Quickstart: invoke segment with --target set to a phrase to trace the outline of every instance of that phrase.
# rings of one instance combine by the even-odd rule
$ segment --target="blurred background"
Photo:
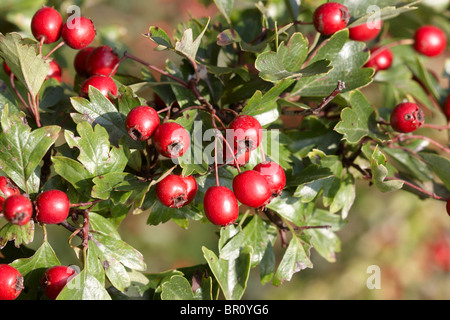
[[[268,284],[260,285],[258,269],[252,269],[245,299],[450,299],[450,218],[446,213],[444,201],[423,200],[405,191],[383,194],[363,181],[357,184],[356,200],[347,220],[347,224],[338,234],[341,241],[341,251],[337,254],[335,263],[327,262],[312,250],[311,254],[314,267],[295,274],[291,280],[278,287]],[[0,31],[4,33],[21,29],[24,34],[29,33],[29,23],[34,12],[44,3],[55,3],[62,9],[74,4],[81,6],[83,15],[90,17],[95,23],[98,33],[96,44],[107,44],[121,52],[126,50],[157,66],[163,67],[170,53],[153,51],[155,44],[143,36],[151,25],[162,27],[171,37],[178,23],[187,21],[191,15],[196,18],[215,15],[217,11],[214,5],[206,7],[196,0],[88,0],[82,1],[2,0],[0,4]],[[143,254],[148,266],[148,272],[155,273],[174,268],[205,263],[200,247],[204,246],[214,251],[217,247],[217,227],[191,222],[187,231],[172,222],[156,226],[146,226],[147,215],[127,216],[119,230],[123,238]],[[58,239],[67,239],[67,232],[61,228],[49,226],[49,240],[63,264],[71,264],[76,259],[68,244]],[[57,59],[64,68],[63,82],[72,83],[74,75],[72,60],[76,51],[63,47],[57,53]],[[442,77],[443,67],[446,56],[433,59],[427,66],[436,73],[442,85],[448,87],[448,80]],[[370,289],[367,284],[371,276],[370,266],[378,266],[380,273],[380,288]],[[121,70],[138,74],[141,66],[128,61],[121,66]],[[364,91],[376,106],[378,93],[375,87]],[[434,6],[443,2],[443,8],[448,8],[448,1],[426,1]],[[39,246],[41,238],[37,229],[36,240],[30,247]],[[325,1],[304,1],[305,3],[320,4]]]

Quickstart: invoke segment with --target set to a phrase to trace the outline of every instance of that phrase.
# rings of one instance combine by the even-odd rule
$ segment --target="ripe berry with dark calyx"
[[[188,199],[188,187],[183,178],[178,175],[173,174],[169,174],[156,185],[156,195],[159,201],[164,205],[171,208],[179,208],[183,206],[187,203]]]
[[[69,213],[70,205],[69,199],[65,192],[58,190],[54,189],[52,190],[48,190],[41,193],[37,196],[34,203],[35,205],[35,217],[36,221],[46,224],[57,224],[62,222],[67,218]]]
[[[63,24],[63,20],[59,12],[52,7],[44,6],[35,13],[31,21],[31,30],[34,37],[39,41],[44,37],[44,43],[48,44],[56,42],[60,37]]]
[[[183,205],[186,205],[192,202],[195,198],[196,194],[198,190],[198,184],[194,176],[190,175],[187,176],[183,177],[182,178],[185,183],[187,187],[187,202]]]
[[[64,266],[55,266],[46,270],[42,277],[40,281],[42,286],[44,290],[44,294],[51,300],[55,300],[59,294],[63,289],[68,282],[76,275],[76,271],[70,267]]]
[[[439,28],[435,26],[431,25],[424,25],[417,29],[414,35],[414,49],[421,54],[430,57],[434,57],[439,55],[443,53],[446,47],[447,43],[447,39],[445,33]]]
[[[261,125],[258,120],[254,117],[249,115],[238,115],[229,125],[229,129],[233,130],[234,145],[238,153],[241,150],[253,150],[258,147],[262,140],[262,129]]]
[[[204,206],[205,215],[209,221],[215,225],[224,226],[234,223],[237,219],[239,215],[239,205],[235,195],[231,190],[224,186],[213,186],[209,187],[205,193],[203,202]]]
[[[265,161],[256,165],[253,170],[258,172],[263,175],[266,179],[269,185],[269,187],[273,197],[279,196],[284,188],[286,184],[286,176],[284,171],[282,167],[277,163],[273,161]]]
[[[24,288],[23,283],[23,277],[19,271],[15,268],[7,264],[0,264],[0,300],[15,300],[20,294]]]
[[[375,71],[384,70],[386,70],[390,68],[392,64],[394,56],[391,50],[387,48],[381,49],[378,47],[374,47],[370,50],[371,54],[369,61],[366,63],[365,67],[370,67],[375,69]]]
[[[252,170],[247,170],[237,175],[233,180],[233,190],[235,194],[237,199],[243,204],[254,208],[258,208],[267,204],[270,199],[272,195],[269,185],[266,179],[263,175],[256,171]]]
[[[419,128],[424,122],[425,117],[423,112],[421,108],[417,104],[409,102],[404,102],[397,105],[393,110],[391,114],[390,123],[392,127],[395,131],[403,133],[407,133],[412,132]]]
[[[19,189],[9,177],[4,176],[0,176],[0,189],[6,197],[9,197],[13,195],[20,195],[20,191]]]
[[[61,32],[61,36],[64,41],[67,45],[73,49],[81,49],[89,46],[96,36],[96,32],[95,27],[92,21],[86,17],[80,16],[72,19],[68,19],[62,28]]]
[[[117,53],[113,49],[106,45],[101,46],[97,47],[87,56],[86,61],[86,70],[89,75],[106,75],[113,76],[116,72],[112,72],[115,67],[119,61],[119,57]]]
[[[61,82],[62,76],[62,69],[60,65],[54,60],[52,59],[50,62],[50,66],[49,71],[46,77],[46,80],[51,78],[55,79],[59,82]]]
[[[154,108],[147,106],[137,106],[132,109],[128,114],[125,121],[125,124],[127,131],[131,138],[137,141],[144,141],[149,139],[153,135],[155,130],[160,124],[160,119],[158,114]]]
[[[189,149],[190,143],[190,136],[186,129],[179,124],[174,122],[166,122],[159,125],[156,129],[153,136],[153,142],[155,147],[159,154],[169,158],[175,158],[181,156]]]
[[[320,6],[314,11],[313,18],[313,23],[317,31],[321,34],[327,36],[334,34],[334,33],[343,29],[346,27],[350,19],[350,13],[347,7],[339,3],[333,2],[329,2]]]
[[[117,96],[118,92],[116,83],[114,81],[111,77],[102,75],[96,75],[90,77],[83,81],[80,88],[80,96],[83,97],[88,98],[89,86],[92,86],[96,88],[106,97],[110,100],[110,94],[113,96]]]
[[[355,41],[367,42],[372,40],[376,38],[379,34],[381,30],[382,26],[382,20],[378,19],[375,19],[377,20],[367,22],[357,26],[350,28],[349,29],[349,38]]]
[[[83,77],[88,77],[89,75],[86,68],[86,62],[87,58],[91,52],[96,48],[94,47],[90,46],[79,50],[75,56],[73,64],[74,64],[74,68],[78,75],[82,76]]]
[[[33,207],[31,202],[27,196],[21,195],[12,195],[5,200],[3,204],[3,212],[4,216],[10,223],[22,226],[29,222],[32,216],[33,212]]]

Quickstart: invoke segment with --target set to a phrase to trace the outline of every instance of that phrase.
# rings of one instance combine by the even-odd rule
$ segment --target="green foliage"
[[[434,13],[419,6],[419,1],[351,1],[351,27],[373,19],[368,5],[376,5],[385,24],[381,37],[367,43],[350,40],[348,27],[329,37],[319,36],[308,23],[316,5],[306,1],[248,1],[239,6],[232,0],[213,0],[219,12],[217,16],[199,19],[195,17],[179,25],[173,36],[158,26],[151,25],[143,38],[156,44],[155,55],[167,50],[171,55],[162,70],[126,52],[122,57],[143,67],[139,74],[118,73],[113,77],[119,88],[117,97],[107,98],[96,88],[90,86],[88,98],[78,96],[79,78],[72,84],[46,79],[50,63],[42,53],[41,44],[25,33],[11,32],[0,35],[0,54],[16,78],[2,74],[0,86],[1,129],[0,136],[0,169],[33,201],[42,190],[57,189],[67,192],[72,205],[70,218],[57,227],[70,230],[65,240],[78,259],[79,272],[65,287],[57,299],[90,300],[130,299],[181,300],[243,299],[252,272],[258,271],[260,284],[280,286],[304,269],[313,268],[312,254],[330,263],[336,262],[341,243],[338,233],[352,216],[357,181],[367,181],[377,192],[386,193],[404,189],[425,198],[444,200],[450,197],[450,164],[448,147],[426,136],[432,128],[421,128],[423,135],[401,134],[392,131],[387,121],[392,107],[405,99],[419,103],[440,122],[446,118],[438,106],[449,93],[429,74],[425,57],[402,45],[394,49],[396,59],[391,69],[377,72],[364,66],[370,57],[369,48],[397,40],[389,38],[390,24],[411,16],[425,25]],[[144,256],[122,238],[118,229],[127,215],[146,215],[146,225],[157,227],[170,221],[187,231],[192,223],[210,224],[203,212],[203,194],[217,182],[232,189],[232,180],[240,171],[249,170],[264,159],[273,159],[286,171],[287,183],[282,193],[263,208],[254,209],[243,207],[235,224],[217,227],[217,248],[200,247],[204,260],[195,266],[153,273]],[[0,231],[0,263],[10,263],[21,272],[29,290],[18,299],[46,299],[39,288],[39,281],[45,269],[62,263],[47,239],[48,228],[32,221],[20,227],[2,220]],[[124,125],[128,112],[136,106],[147,104],[158,108],[156,99],[145,97],[146,89],[164,102],[159,114],[161,121],[174,121],[182,125],[191,135],[191,149],[174,162],[158,156],[151,141],[134,141]],[[237,168],[230,165],[216,167],[208,162],[215,135],[206,137],[205,132],[217,125],[223,130],[237,114],[251,115],[257,119],[265,130],[262,145],[252,152],[248,163]],[[199,186],[195,199],[185,207],[169,208],[160,203],[155,194],[155,185],[170,173],[195,176]],[[373,87],[380,92],[373,102],[366,91]],[[44,239],[35,239],[35,228],[43,229]],[[38,250],[25,250],[33,242],[40,242]],[[8,4],[0,4],[0,15],[6,15]],[[24,9],[30,1],[23,0],[17,6]],[[441,26],[450,31],[449,21]],[[152,74],[154,70],[162,76],[158,79]]]

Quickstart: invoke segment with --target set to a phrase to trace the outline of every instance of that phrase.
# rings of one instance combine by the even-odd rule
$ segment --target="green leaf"
[[[104,287],[104,285],[98,281],[99,280],[86,270],[83,270],[76,276],[69,281],[59,295],[58,294],[57,300],[111,300],[110,296]]]
[[[229,24],[231,24],[230,16],[233,8],[234,2],[234,0],[214,0],[214,2],[219,10],[223,15]]]
[[[269,244],[273,245],[276,239],[277,232],[273,225],[264,222],[259,216],[255,215],[251,220],[244,228],[244,229],[231,238],[220,251],[220,258],[226,260],[232,260],[237,259],[242,248],[246,246],[252,247],[252,254],[251,263],[253,267],[260,263],[268,249]]]
[[[328,96],[330,92],[333,92],[339,80],[345,82],[345,88],[342,93],[354,90],[365,86],[372,82],[373,69],[367,68],[360,68],[369,60],[369,53],[365,51],[365,44],[361,42],[349,41],[348,34],[348,28],[336,33],[328,39],[326,43],[320,48],[315,56],[309,61],[309,66],[321,60],[329,60],[333,69],[329,71],[326,75],[322,74],[318,75],[300,78],[289,95],[294,96],[298,95],[307,96]]]
[[[92,176],[85,167],[79,162],[70,158],[62,156],[53,156],[51,159],[56,173],[71,184],[73,187],[81,192],[84,190],[91,190],[92,186]]]
[[[330,62],[321,62],[321,67],[315,67],[309,66],[306,73],[302,70],[302,66],[306,59],[308,52],[308,41],[304,37],[302,33],[294,33],[286,45],[283,41],[278,47],[276,52],[264,52],[259,55],[258,56],[255,62],[255,67],[260,71],[259,76],[266,81],[275,82],[288,78],[296,78],[305,75],[321,74],[327,72],[332,68],[328,66]]]
[[[85,121],[79,123],[77,126],[77,131],[80,137],[76,137],[72,132],[65,130],[65,137],[68,144],[71,148],[76,147],[78,148],[80,152],[77,159],[82,163],[84,167],[92,177],[98,176],[112,172],[119,172],[123,171],[127,163],[127,159],[123,148],[110,147],[108,131],[97,123],[92,129],[92,125]]]
[[[252,248],[247,246],[242,249],[238,258],[234,260],[229,260],[219,259],[214,252],[204,247],[202,247],[203,254],[211,270],[219,284],[226,299],[229,300],[237,300],[241,299],[246,289],[251,267]]]
[[[31,219],[26,225],[20,226],[15,224],[7,223],[0,229],[0,249],[6,246],[9,241],[14,241],[14,245],[19,248],[21,245],[28,244],[32,242],[34,238],[34,223]]]
[[[163,283],[162,285],[161,300],[194,300],[194,295],[191,288],[190,284],[188,280],[182,276],[178,275],[174,275],[170,280]]]
[[[283,191],[281,195],[273,199],[266,207],[276,212],[281,216],[297,225],[302,225],[303,220],[303,216],[304,204],[298,198],[294,197],[287,191]]]
[[[155,26],[149,26],[149,31],[146,35],[147,37],[159,45],[163,47],[172,49],[174,47],[173,46],[169,37],[165,31],[159,27]]]
[[[9,114],[8,108],[5,108],[2,114],[1,119],[2,132],[0,134],[0,165],[3,171],[16,183],[18,187],[28,193],[37,193],[39,189],[38,169],[40,162],[50,147],[56,140],[60,131],[60,126],[47,126],[32,130],[27,124],[23,114]]]
[[[134,140],[128,135],[125,124],[126,115],[119,112],[109,99],[104,96],[97,88],[90,86],[89,91],[89,100],[81,97],[72,97],[71,102],[74,109],[82,115],[82,121],[87,121],[93,126],[98,124],[105,128],[108,133],[110,141],[113,145],[118,146],[120,140],[123,136],[129,148],[143,149],[143,143]],[[72,117],[75,121],[77,117],[75,117],[72,113]]]
[[[23,84],[34,99],[38,95],[43,83],[44,82],[49,70],[49,60],[44,60],[43,56],[37,53],[37,43],[35,42],[25,41],[20,34],[14,32],[6,34],[6,36],[0,33],[0,55],[5,61],[19,81]]]
[[[423,152],[420,152],[419,155],[428,165],[433,171],[441,180],[444,184],[449,191],[450,189],[450,161],[449,159],[436,154]]]
[[[382,140],[386,139],[386,135],[379,130],[376,120],[376,112],[367,99],[359,90],[357,90],[350,93],[349,100],[351,107],[344,108],[341,113],[341,121],[336,125],[335,130],[343,135],[346,140],[351,143],[356,143],[366,136]]]
[[[383,153],[382,154],[377,145],[373,151],[370,159],[372,176],[372,180],[375,186],[382,192],[391,192],[403,188],[403,181],[393,180],[387,181],[385,177],[388,177],[388,170],[385,165],[387,163],[386,158]]]
[[[209,17],[203,29],[194,41],[193,36],[193,31],[191,27],[185,30],[181,39],[181,40],[176,42],[175,47],[175,51],[181,53],[192,61],[196,61],[196,55],[200,45],[203,36],[209,24],[210,20]]]
[[[293,235],[286,250],[274,276],[272,280],[272,284],[276,286],[280,285],[285,281],[290,281],[294,273],[298,272],[307,268],[312,268],[313,265],[309,257],[310,255],[309,251],[310,249],[309,245],[307,244],[297,236]]]
[[[333,213],[337,212],[341,209],[341,214],[343,219],[347,218],[349,211],[353,204],[355,199],[356,194],[356,190],[355,181],[352,175],[347,174],[347,176],[341,180],[340,186],[336,193],[334,194],[334,198],[330,206],[330,212]]]

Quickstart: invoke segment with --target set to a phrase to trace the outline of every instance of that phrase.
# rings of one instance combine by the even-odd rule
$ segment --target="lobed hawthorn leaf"
[[[387,136],[379,130],[376,120],[376,113],[375,109],[371,107],[370,103],[364,95],[358,90],[357,90],[350,93],[349,98],[349,103],[351,107],[344,108],[341,113],[341,121],[335,126],[335,130],[343,135],[346,140],[351,143],[356,143],[366,136],[379,140],[383,140],[387,138]]]
[[[210,22],[210,18],[209,17],[203,28],[200,34],[193,40],[193,31],[191,27],[185,30],[181,39],[175,43],[175,47],[174,48],[175,52],[180,53],[185,56],[192,61],[195,61],[196,59],[197,52],[201,43],[202,38]]]
[[[202,247],[203,254],[213,274],[220,286],[224,295],[226,300],[237,300],[241,299],[246,289],[251,267],[252,248],[248,246],[241,249],[238,259],[226,260],[217,257],[215,253],[205,247]]]
[[[431,169],[444,184],[449,191],[450,189],[450,161],[449,159],[437,154],[425,152],[419,152],[419,156],[424,160]]]
[[[25,87],[31,95],[33,99],[38,96],[39,92],[45,80],[48,73],[50,64],[49,60],[44,60],[44,57],[40,54],[38,54],[37,46],[37,42],[30,39],[24,39],[19,33],[14,32],[4,35],[0,33],[0,55],[17,78]]]
[[[188,280],[184,277],[180,275],[175,275],[170,278],[170,280],[163,283],[161,287],[161,300],[195,300],[194,294],[193,294],[191,286]]]
[[[1,116],[1,122],[2,132],[0,132],[0,164],[1,170],[7,174],[17,185],[21,189],[30,194],[39,192],[39,168],[40,162],[48,150],[55,142],[58,137],[61,128],[58,126],[46,126],[33,130],[28,125],[25,117],[23,113],[17,114],[9,114],[8,107],[5,107]]]
[[[89,89],[89,100],[81,97],[73,97],[70,99],[73,107],[82,116],[75,114],[71,114],[73,120],[79,123],[83,121],[88,121],[93,127],[97,124],[101,125],[108,132],[109,138],[111,143],[117,146],[121,138],[125,139],[125,144],[132,149],[143,149],[145,145],[141,142],[133,140],[128,134],[125,125],[126,115],[118,111],[114,104],[100,92],[97,88],[90,86]]]
[[[278,266],[277,271],[276,271],[272,280],[272,284],[276,286],[280,285],[285,281],[290,281],[294,273],[296,273],[307,268],[312,268],[313,265],[310,259],[310,245],[296,235],[293,235],[285,252],[281,261]]]
[[[326,74],[322,74],[299,78],[289,96],[295,96],[299,95],[306,96],[315,96],[320,97],[327,96],[334,91],[339,80],[345,82],[345,88],[342,93],[352,91],[356,89],[364,87],[371,83],[374,70],[370,68],[362,68],[368,60],[370,55],[366,48],[365,43],[349,40],[349,33],[347,28],[336,33],[325,41],[324,45],[320,47],[316,54],[309,62],[308,66],[322,60],[330,60],[332,69]]]
[[[97,278],[92,275],[88,270],[84,269],[78,274],[69,281],[65,286],[58,296],[56,300],[111,300],[111,297],[106,290],[101,282],[99,282]]]
[[[35,228],[33,220],[30,220],[28,223],[22,226],[10,223],[6,223],[5,225],[1,227],[0,232],[0,249],[5,247],[9,241],[14,241],[14,245],[18,248],[22,245],[31,243],[34,239],[34,234]]]

